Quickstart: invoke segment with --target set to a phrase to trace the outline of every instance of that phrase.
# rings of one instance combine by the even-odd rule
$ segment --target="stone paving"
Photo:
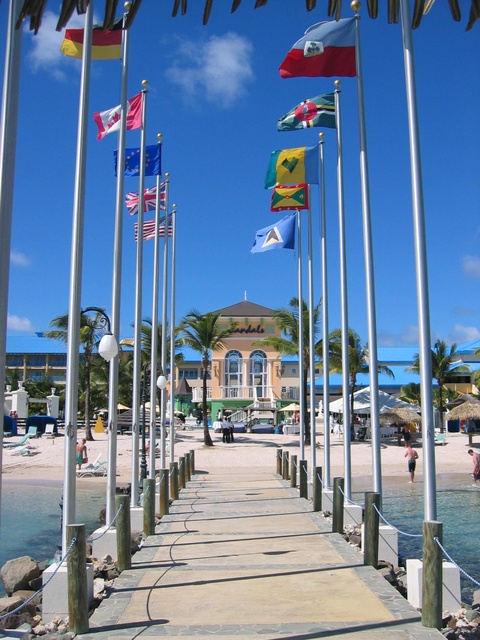
[[[322,515],[311,511],[311,502],[299,497],[298,492],[276,474],[266,470],[233,468],[197,473],[183,490],[144,547],[132,558],[132,569],[124,572],[115,582],[114,589],[90,618],[90,632],[77,636],[83,640],[121,640],[139,638],[146,640],[166,636],[187,638],[245,639],[255,637],[304,640],[311,638],[410,640],[431,640],[443,638],[439,631],[422,627],[419,613],[373,568],[363,566],[361,555],[338,534],[331,533],[331,525]]]

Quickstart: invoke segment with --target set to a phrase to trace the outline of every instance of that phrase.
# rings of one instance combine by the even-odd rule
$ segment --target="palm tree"
[[[402,386],[399,398],[404,401],[412,405],[421,406],[421,402],[420,383],[409,383],[409,384]]]
[[[92,317],[86,314],[81,314],[80,319],[80,345],[83,349],[83,366],[80,367],[80,371],[83,371],[84,388],[85,390],[84,413],[86,436],[87,441],[93,441],[90,423],[90,412],[91,366],[94,355],[93,351],[103,335],[103,331],[98,329],[99,321],[102,317],[98,312]],[[44,333],[46,337],[52,339],[57,340],[66,344],[68,340],[68,314],[54,318],[50,323],[51,330]]]
[[[211,353],[225,348],[225,341],[236,327],[236,323],[232,323],[230,327],[223,329],[219,323],[220,313],[211,312],[206,314],[202,314],[196,310],[192,310],[181,321],[179,327],[179,332],[181,344],[189,347],[195,351],[201,354],[202,372],[202,398],[204,433],[204,444],[208,446],[213,446],[208,427],[207,402],[207,378],[211,363]]]
[[[439,389],[439,400],[438,404],[440,415],[440,431],[442,434],[444,430],[443,409],[443,405],[444,388],[448,377],[457,373],[470,372],[469,366],[464,364],[456,364],[459,358],[456,352],[457,345],[453,343],[449,349],[443,340],[437,340],[431,352],[431,359],[432,369],[431,373],[432,379],[436,379]],[[415,354],[413,364],[409,367],[405,370],[411,372],[420,374],[420,358],[419,353]]]
[[[255,345],[273,347],[280,355],[299,355],[299,299],[295,297],[289,301],[289,308],[281,308],[274,311],[272,315],[281,331],[281,336],[267,336],[256,342]],[[304,346],[300,364],[303,369],[303,387],[301,391],[303,398],[303,406],[307,406],[308,376],[310,361],[309,330],[309,312],[307,304],[304,300],[302,304],[303,332],[303,342]],[[308,411],[304,417],[305,423],[305,444],[311,444],[310,417]],[[320,304],[313,309],[314,337],[315,342],[318,331]],[[311,402],[314,402],[314,390],[315,380],[311,381],[310,394]],[[315,351],[320,343],[315,343]]]
[[[354,395],[357,385],[357,374],[369,374],[369,358],[368,345],[363,345],[360,336],[353,329],[349,329],[348,347],[349,353],[349,397],[350,401],[351,417],[353,417],[354,407]],[[341,329],[335,329],[330,333],[329,354],[330,372],[335,373],[342,373],[342,333]],[[383,373],[394,379],[394,374],[387,365],[378,364],[378,373]]]

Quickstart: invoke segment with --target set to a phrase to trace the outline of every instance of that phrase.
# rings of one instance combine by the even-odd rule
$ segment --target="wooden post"
[[[365,497],[364,537],[364,565],[373,566],[376,570],[378,567],[379,528],[379,512],[376,510],[380,508],[380,493],[372,492],[366,492]]]
[[[190,450],[190,466],[191,476],[195,475],[195,454],[194,450]]]
[[[160,516],[169,515],[169,488],[168,473],[168,469],[162,469],[160,475],[159,498],[159,510]]]
[[[117,554],[117,567],[120,572],[131,568],[131,529],[130,518],[129,495],[115,495],[115,504],[118,515],[116,522]]]
[[[173,500],[178,500],[179,496],[179,487],[178,466],[178,462],[170,462],[170,493]]]
[[[283,452],[283,462],[282,466],[283,472],[283,479],[288,481],[289,477],[289,453],[286,449]]]
[[[307,471],[307,460],[300,460],[299,465],[299,493],[301,498],[308,499],[308,493],[307,478],[308,480]]]
[[[185,453],[185,476],[186,482],[190,481],[191,479],[191,459],[190,452]]]
[[[68,605],[69,619],[69,630],[76,635],[88,632],[89,628],[89,621],[88,612],[89,608],[87,584],[86,559],[86,544],[85,525],[66,525],[66,541],[69,546],[74,538],[75,540],[67,558]]]
[[[436,536],[441,544],[442,542],[442,523],[438,521],[423,521],[423,568],[422,591],[422,623],[425,627],[441,629],[442,625],[442,585],[443,581],[442,570],[442,551],[434,539]]]
[[[181,489],[186,487],[185,486],[185,458],[186,457],[182,456],[179,459],[179,486]]]
[[[313,502],[313,511],[317,512],[321,511],[322,507],[322,467],[315,467],[313,473],[313,492],[312,496]]]
[[[278,475],[282,475],[282,451],[281,449],[277,449],[276,456],[276,472]]]
[[[332,532],[337,532],[343,534],[344,522],[344,496],[343,492],[344,486],[344,478],[334,478],[333,510],[332,527]]]
[[[294,488],[298,487],[297,486],[297,455],[291,455],[290,458],[290,486]]]
[[[144,492],[143,497],[143,530],[146,536],[154,535],[155,531],[155,479],[148,478],[143,481]]]

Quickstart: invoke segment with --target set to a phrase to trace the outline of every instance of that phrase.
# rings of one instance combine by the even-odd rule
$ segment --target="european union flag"
[[[295,249],[295,227],[297,213],[293,213],[285,217],[273,225],[264,228],[256,232],[254,244],[251,250],[252,253],[262,252],[273,249]]]
[[[145,176],[152,176],[161,175],[161,145],[152,145],[146,146],[145,163]],[[140,167],[140,148],[131,148],[125,150],[125,169],[124,174],[126,177],[139,175]],[[115,175],[117,175],[117,158],[118,150],[114,150],[115,171]]]

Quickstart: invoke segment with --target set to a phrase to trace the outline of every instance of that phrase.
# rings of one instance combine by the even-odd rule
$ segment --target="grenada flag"
[[[271,211],[309,209],[308,194],[308,184],[300,184],[298,185],[290,186],[278,185],[273,188],[271,200]]]

